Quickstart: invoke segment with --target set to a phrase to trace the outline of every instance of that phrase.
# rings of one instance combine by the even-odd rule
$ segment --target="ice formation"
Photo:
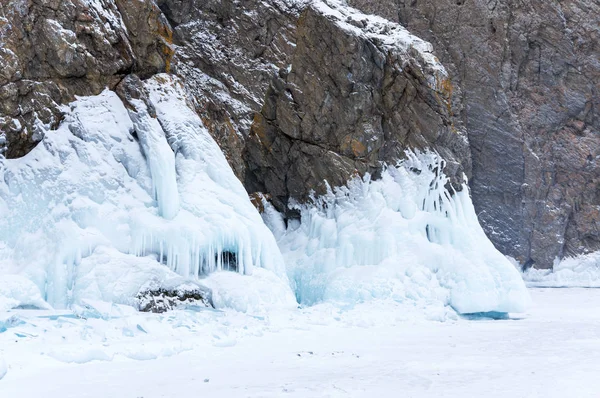
[[[0,310],[17,307],[74,307],[86,301],[96,300],[129,305],[141,289],[194,281],[212,289],[215,307],[257,313],[269,308],[294,308],[299,300],[304,306],[325,301],[355,303],[377,298],[449,305],[460,313],[522,311],[529,298],[519,273],[490,243],[479,225],[465,185],[461,192],[447,192],[442,160],[435,154],[410,154],[408,160],[383,172],[382,180],[357,179],[300,208],[303,220],[284,223],[279,214],[266,203],[262,220],[243,187],[230,168],[225,157],[196,114],[187,105],[185,95],[176,78],[160,74],[144,82],[156,119],[150,115],[147,102],[133,99],[133,109],[127,110],[117,95],[107,90],[99,96],[80,98],[65,109],[66,118],[57,131],[47,131],[43,142],[24,158],[12,160],[0,159],[0,284]]]
[[[43,141],[25,158],[10,160],[0,158],[0,274],[34,282],[26,287],[33,301],[11,300],[12,306],[27,305],[43,307],[45,300],[54,307],[65,308],[88,298],[128,304],[133,296],[148,282],[170,281],[179,277],[195,279],[220,270],[236,271],[241,274],[252,274],[253,266],[264,268],[288,285],[283,260],[273,237],[230,168],[224,156],[196,114],[187,107],[181,87],[173,77],[160,75],[146,82],[158,119],[150,117],[143,102],[134,103],[136,109],[128,111],[114,92],[106,91],[99,96],[79,98],[65,110],[65,119],[57,131],[47,131]]]
[[[541,270],[530,268],[523,273],[523,277],[528,286],[537,287],[572,287],[595,288],[600,288],[600,252],[593,252],[588,254],[556,260],[552,270]]]
[[[398,301],[444,302],[460,313],[499,312],[522,312],[529,300],[528,292],[518,272],[487,238],[479,224],[466,186],[459,192],[449,192],[446,188],[446,178],[443,173],[443,161],[435,154],[409,154],[409,158],[397,167],[391,167],[384,171],[381,180],[370,181],[368,177],[351,181],[348,186],[331,190],[329,194],[316,200],[314,205],[300,205],[301,222],[290,222],[286,229],[278,215],[271,207],[263,216],[266,222],[278,236],[278,242],[286,260],[289,275],[300,303],[308,305],[324,301],[333,301],[354,303],[374,299],[390,299]]]

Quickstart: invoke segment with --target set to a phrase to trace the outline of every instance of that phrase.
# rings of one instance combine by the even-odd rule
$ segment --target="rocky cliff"
[[[598,250],[600,246],[600,165],[599,161],[600,151],[600,6],[597,1],[583,0],[556,1],[536,0],[519,1],[447,0],[399,0],[398,15],[400,22],[413,32],[432,42],[437,54],[448,69],[454,82],[462,87],[462,98],[466,111],[463,115],[469,137],[473,159],[472,196],[481,221],[488,235],[500,250],[516,258],[522,263],[544,268],[551,267],[555,258]]]
[[[352,176],[370,173],[377,177],[382,168],[403,158],[405,149],[433,149],[445,158],[446,170],[455,189],[460,189],[463,173],[469,176],[475,207],[488,235],[499,249],[525,264],[548,268],[555,257],[600,249],[598,179],[600,66],[598,49],[600,8],[594,1],[576,0],[565,2],[533,0],[522,2],[457,1],[349,0],[351,8],[339,1],[260,0],[139,0],[11,0],[0,4],[0,153],[9,158],[23,156],[43,138],[39,126],[57,127],[61,120],[61,106],[79,95],[97,94],[105,88],[114,89],[125,76],[135,73],[144,79],[164,70],[182,77],[189,101],[222,149],[239,179],[243,181],[249,193],[259,192],[270,198],[278,209],[286,212],[289,199],[306,201],[312,192],[323,193],[328,186],[342,185]]]

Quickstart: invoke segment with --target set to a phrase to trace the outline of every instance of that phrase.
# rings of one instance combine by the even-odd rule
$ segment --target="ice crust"
[[[197,279],[216,271],[227,270],[250,276],[253,267],[264,268],[281,279],[291,295],[282,257],[274,239],[220,150],[196,114],[187,107],[182,89],[176,79],[160,74],[146,82],[159,118],[151,118],[141,100],[129,112],[116,94],[107,90],[98,96],[79,98],[65,109],[65,119],[58,130],[47,132],[44,140],[28,156],[12,160],[0,159],[0,277],[13,280],[0,286],[0,308],[27,305],[42,307],[45,301],[56,308],[68,308],[85,298],[127,304],[147,282],[162,283],[178,278]]]
[[[479,224],[465,183],[462,190],[451,195],[445,187],[447,179],[442,172],[443,162],[435,153],[417,154],[408,153],[409,158],[397,167],[391,167],[384,171],[381,180],[372,181],[367,177],[351,181],[348,186],[331,190],[328,195],[315,200],[313,204],[298,206],[301,213],[301,222],[291,222],[286,230],[276,212],[271,208],[264,213],[264,220],[278,235],[278,242],[286,260],[290,278],[294,286],[299,303],[309,305],[324,301],[354,303],[377,299],[392,299],[398,301],[442,302],[451,306],[459,313],[500,312],[522,312],[530,299],[520,274],[502,254],[498,252],[487,238]]]

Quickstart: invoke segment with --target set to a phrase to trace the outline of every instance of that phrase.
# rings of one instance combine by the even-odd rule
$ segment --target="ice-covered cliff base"
[[[594,252],[589,254],[566,258],[560,260],[556,260],[552,270],[540,270],[531,268],[524,271],[523,277],[527,285],[533,287],[550,287],[554,288],[567,287],[600,288],[600,252]]]
[[[460,192],[449,192],[446,188],[447,180],[442,171],[444,161],[434,154],[409,154],[409,159],[394,167],[389,167],[378,181],[370,181],[368,177],[350,182],[347,187],[337,188],[311,205],[298,206],[301,212],[301,222],[292,222],[286,229],[277,213],[271,208],[262,216],[276,235],[288,267],[288,272],[300,304],[311,304],[324,301],[352,303],[378,299],[387,299],[399,302],[444,303],[460,313],[499,312],[522,312],[530,299],[519,273],[502,254],[497,251],[485,235],[479,224],[465,184]]]
[[[0,311],[16,307],[69,308],[90,299],[135,306],[135,296],[142,290],[189,283],[211,288],[214,306],[255,313],[275,308],[295,308],[297,304],[308,305],[324,302],[352,305],[372,300],[389,300],[410,305],[451,307],[459,313],[523,311],[529,297],[518,272],[490,243],[479,226],[467,190],[447,192],[442,160],[433,154],[411,154],[408,161],[387,169],[379,181],[356,180],[309,205],[299,206],[302,221],[291,221],[287,227],[267,202],[264,218],[277,238],[268,229],[198,116],[187,106],[185,96],[177,80],[161,74],[144,83],[147,99],[131,99],[126,108],[117,94],[107,91],[96,97],[79,98],[65,110],[65,120],[57,131],[48,131],[43,142],[23,159],[0,161],[0,282]]]
[[[65,120],[57,131],[48,131],[43,142],[24,158],[0,162],[0,275],[11,275],[11,284],[0,288],[0,310],[16,306],[41,306],[40,297],[55,308],[66,308],[86,298],[130,305],[140,289],[159,287],[178,279],[210,284],[220,299],[214,304],[238,302],[234,298],[224,299],[227,291],[219,293],[219,287],[224,278],[216,275],[217,271],[228,270],[247,275],[253,274],[253,267],[263,268],[265,272],[243,281],[246,286],[244,308],[252,308],[252,302],[267,306],[294,308],[296,304],[286,278],[283,260],[272,235],[251,203],[243,187],[234,175],[219,148],[203,126],[198,116],[188,108],[180,85],[167,75],[160,75],[145,83],[156,118],[143,101],[134,102],[135,109],[127,109],[115,93],[107,91],[96,97],[79,98],[66,109]],[[264,284],[285,286],[279,289],[280,295],[267,302],[270,296],[250,297],[248,292],[258,293]],[[10,285],[26,286],[29,294],[12,294],[23,290]],[[27,280],[32,281],[40,291],[35,293]]]

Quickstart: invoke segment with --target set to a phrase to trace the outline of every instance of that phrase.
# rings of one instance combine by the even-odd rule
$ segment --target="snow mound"
[[[255,269],[251,278],[238,274],[226,272],[217,272],[210,275],[201,282],[212,290],[212,300],[215,308],[231,308],[243,313],[256,314],[264,313],[264,309],[297,309],[297,303],[288,283],[275,276],[274,274],[263,269]]]
[[[541,270],[530,268],[523,273],[523,277],[529,287],[572,287],[595,288],[600,288],[600,252],[594,252],[590,254],[567,258],[560,261],[556,261],[552,270]]]
[[[409,159],[384,171],[381,180],[372,181],[367,177],[351,181],[347,186],[331,190],[328,195],[314,200],[314,204],[297,206],[301,213],[301,222],[290,222],[286,231],[273,208],[264,213],[265,222],[279,235],[278,242],[286,260],[289,276],[294,286],[298,303],[309,305],[325,301],[353,303],[377,299],[390,299],[400,302],[411,300],[434,303],[441,302],[451,306],[459,313],[500,312],[523,312],[529,300],[528,292],[519,273],[502,254],[498,252],[487,238],[479,224],[465,183],[461,192],[450,193],[445,187],[447,180],[443,173],[444,161],[434,154],[409,154]]]
[[[44,140],[27,156],[15,160],[0,159],[0,278],[10,278],[8,283],[0,283],[0,309],[18,306],[44,307],[44,300],[56,308],[67,308],[86,299],[132,305],[132,300],[145,284],[159,285],[175,279],[198,280],[215,271],[228,270],[251,276],[254,267],[267,269],[286,286],[287,278],[282,257],[274,239],[217,145],[194,112],[188,108],[181,86],[172,76],[158,75],[145,83],[158,118],[151,117],[142,101],[136,102],[133,109],[127,109],[115,93],[108,90],[97,96],[79,98],[65,109],[65,119],[57,131],[47,131]]]

